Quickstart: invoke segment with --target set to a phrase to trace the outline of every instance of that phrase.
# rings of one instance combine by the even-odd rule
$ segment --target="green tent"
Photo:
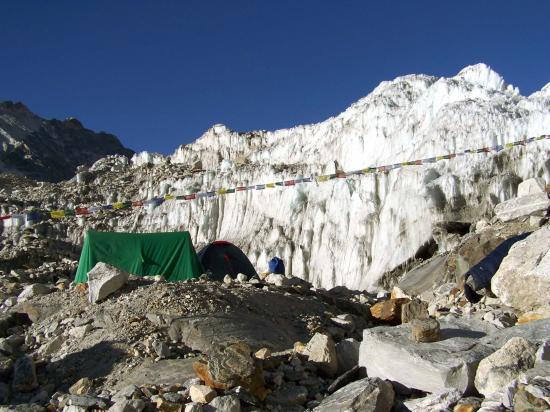
[[[196,253],[188,232],[146,233],[125,233],[88,231],[84,243],[74,283],[82,283],[87,281],[87,273],[99,262],[105,262],[135,275],[142,276],[162,275],[168,281],[180,281],[199,277],[203,270]]]

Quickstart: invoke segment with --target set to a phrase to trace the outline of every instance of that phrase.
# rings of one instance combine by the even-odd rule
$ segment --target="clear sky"
[[[465,66],[484,61],[527,95],[550,82],[550,1],[465,0],[457,1],[431,0],[374,1],[318,0],[195,0],[168,1],[113,0],[77,1],[16,0],[0,2],[0,100],[22,101],[36,113],[47,118],[78,117],[88,128],[115,133],[129,148],[170,153],[179,145],[194,140],[213,124],[222,123],[235,130],[276,129],[317,122],[342,111],[356,100],[366,95],[381,81],[412,73],[452,76]]]

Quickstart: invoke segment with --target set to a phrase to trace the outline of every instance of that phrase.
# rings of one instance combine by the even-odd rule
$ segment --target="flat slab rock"
[[[368,375],[397,382],[407,387],[433,393],[455,388],[465,394],[472,393],[474,389],[474,380],[477,367],[480,361],[498,349],[513,336],[521,336],[533,341],[542,341],[550,335],[550,319],[541,320],[510,328],[499,330],[490,324],[472,319],[455,319],[450,316],[441,320],[441,341],[417,343],[410,339],[410,324],[405,324],[395,327],[383,326],[364,330],[359,357],[359,365],[366,367]]]
[[[171,384],[178,382],[182,383],[189,379],[197,377],[192,365],[197,360],[191,357],[187,359],[168,359],[155,362],[147,360],[128,374],[126,378],[118,382],[115,388],[120,389],[132,385],[140,386],[156,384],[156,385]]]

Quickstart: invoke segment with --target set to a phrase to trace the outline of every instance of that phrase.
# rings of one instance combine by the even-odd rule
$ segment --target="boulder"
[[[531,178],[521,182],[518,186],[517,193],[517,197],[521,197],[533,194],[541,193],[545,193],[546,183],[543,178]]]
[[[38,353],[40,356],[45,357],[50,356],[58,352],[61,348],[66,339],[63,335],[58,335],[47,342],[39,348]]]
[[[535,362],[538,363],[543,362],[550,361],[550,339],[545,341],[539,346],[539,347],[536,353],[535,358]]]
[[[368,377],[349,384],[340,389],[333,394],[323,400],[314,410],[316,412],[333,412],[337,411],[358,412],[383,412],[391,410],[395,396],[392,385],[388,382],[377,378],[372,378]]]
[[[334,342],[330,336],[320,333],[316,333],[308,343],[303,353],[308,356],[308,360],[317,366],[318,370],[328,376],[334,376],[338,370],[338,363],[335,346]]]
[[[266,283],[272,284],[279,287],[283,286],[287,284],[288,280],[284,275],[279,274],[271,273],[264,279]]]
[[[501,348],[482,360],[478,366],[475,378],[475,385],[477,390],[482,394],[486,396],[490,394],[501,390],[506,386],[522,372],[533,367],[535,362],[536,345],[521,337],[513,337]]]
[[[261,399],[265,398],[266,394],[261,369],[256,365],[251,353],[250,347],[245,343],[241,341],[237,341],[228,344],[220,345],[216,345],[210,352],[207,363],[202,362],[194,362],[193,367],[197,375],[207,385],[213,388],[222,389],[229,389],[238,386],[242,386],[252,394]]]
[[[523,373],[518,378],[513,397],[513,406],[515,411],[522,412],[549,411],[550,407],[550,363],[543,362]]]
[[[550,293],[546,293],[550,288],[550,226],[547,225],[534,232],[525,239],[514,244],[491,280],[491,289],[501,300],[505,304],[521,311],[527,311],[546,308],[550,307]]]
[[[208,386],[204,385],[191,385],[189,395],[193,403],[194,402],[204,404],[208,403],[214,399],[217,395],[216,391]]]
[[[96,303],[104,299],[118,290],[127,283],[130,274],[104,262],[100,262],[95,265],[93,269],[88,272],[88,291],[89,301],[92,303]]]
[[[367,377],[365,368],[356,365],[351,369],[339,376],[329,385],[327,389],[327,393],[331,394],[333,393],[342,387],[350,383],[359,379]]]
[[[402,276],[397,285],[397,287],[409,296],[417,296],[432,289],[434,285],[441,284],[445,277],[445,272],[447,260],[447,255],[437,255],[417,266],[406,273]]]
[[[550,200],[546,193],[534,193],[527,195],[507,200],[495,206],[494,211],[497,218],[504,223],[518,218],[534,215],[544,214],[550,206]]]
[[[335,347],[338,366],[338,374],[342,374],[347,371],[358,365],[359,356],[359,352],[360,342],[352,338],[348,338],[341,341],[337,343]]]
[[[440,319],[441,329],[440,342],[417,343],[410,340],[411,324],[405,324],[394,327],[382,326],[364,330],[359,356],[359,365],[365,367],[369,376],[395,381],[406,387],[434,393],[454,388],[466,394],[474,391],[474,380],[477,367],[480,361],[498,349],[513,336],[521,336],[533,342],[542,342],[550,335],[550,320],[541,320],[500,330],[486,322],[469,319],[456,319],[450,316]]]
[[[234,395],[227,395],[225,396],[219,396],[213,399],[208,405],[205,410],[209,412],[241,412],[241,406],[240,401],[238,397]]]
[[[187,403],[185,406],[184,412],[202,412],[203,410],[202,404],[194,402],[190,402],[192,403]]]
[[[377,303],[370,308],[370,311],[373,318],[381,322],[393,324],[397,324],[401,323],[401,312],[402,306],[411,300],[407,298],[398,298],[396,299],[391,299],[381,302]]]

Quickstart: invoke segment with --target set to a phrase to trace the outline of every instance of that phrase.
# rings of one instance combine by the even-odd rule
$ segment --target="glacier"
[[[114,230],[157,231],[188,230],[197,248],[216,239],[228,240],[242,248],[259,270],[267,270],[267,260],[276,255],[284,260],[288,273],[306,279],[318,287],[330,288],[339,285],[375,292],[383,275],[406,262],[434,240],[434,226],[441,221],[471,222],[482,217],[492,218],[494,205],[515,196],[520,181],[539,176],[550,182],[550,141],[542,140],[499,152],[472,154],[438,162],[392,170],[388,172],[258,191],[249,191],[189,201],[171,200],[159,206],[135,210],[130,216],[113,219]],[[183,175],[164,174],[160,180],[153,175],[139,187],[139,197],[146,199],[167,194],[176,195],[284,180],[396,163],[496,145],[550,133],[550,83],[529,97],[522,94],[484,63],[463,68],[456,76],[448,78],[423,75],[409,75],[383,82],[369,94],[338,115],[319,123],[272,131],[236,132],[223,125],[214,125],[193,143],[181,146],[170,156],[144,152],[134,155],[130,162],[119,161],[117,167],[131,169],[134,175],[148,176],[148,168],[169,164],[190,166],[195,172]],[[108,201],[127,200],[122,193],[113,193]],[[439,253],[450,246],[445,242],[439,242]]]

